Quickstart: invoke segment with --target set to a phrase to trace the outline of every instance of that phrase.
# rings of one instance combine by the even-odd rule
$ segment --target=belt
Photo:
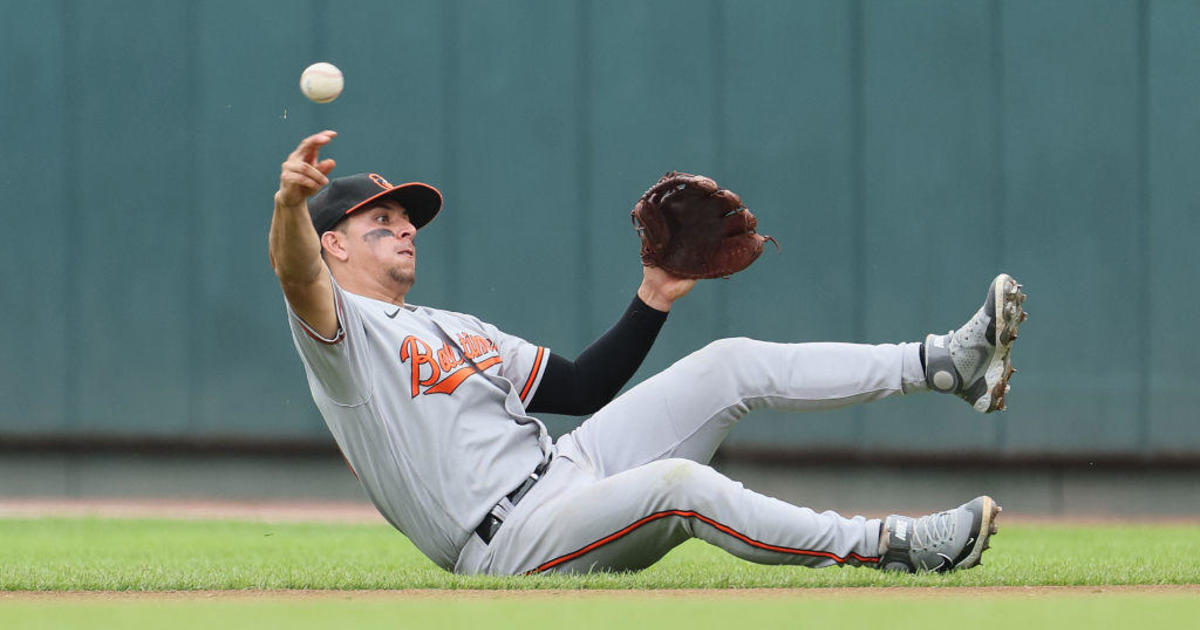
[[[531,474],[514,490],[506,496],[512,506],[516,505],[540,479],[548,467],[549,460],[539,464]],[[503,522],[503,518],[496,515],[498,503],[483,520],[475,530],[476,534],[482,539],[485,544],[489,544]]]

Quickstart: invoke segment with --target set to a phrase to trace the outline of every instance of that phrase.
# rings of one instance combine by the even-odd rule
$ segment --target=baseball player
[[[283,163],[269,238],[270,259],[286,299],[288,321],[315,401],[347,461],[381,514],[439,566],[457,573],[482,574],[635,570],[649,566],[687,538],[697,537],[751,562],[810,566],[859,565],[897,571],[945,571],[976,566],[995,529],[1000,506],[984,495],[955,508],[922,517],[848,518],[829,511],[821,513],[752,492],[706,465],[733,425],[756,407],[817,412],[931,389],[958,395],[980,412],[1002,409],[1011,371],[1009,353],[1023,314],[1020,287],[1005,273],[992,280],[983,306],[961,328],[917,343],[870,345],[835,343],[782,344],[740,338],[715,341],[616,398],[642,361],[674,303],[696,283],[647,265],[635,296],[621,318],[573,361],[470,315],[412,304],[405,299],[416,278],[416,235],[441,211],[442,194],[423,182],[394,185],[375,173],[329,179],[336,163],[318,154],[337,134],[324,130],[304,139]],[[577,429],[553,442],[535,412],[590,415]]]

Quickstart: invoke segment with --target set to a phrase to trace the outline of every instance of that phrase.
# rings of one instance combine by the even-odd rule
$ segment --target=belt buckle
[[[517,504],[540,479],[548,467],[549,461],[540,463],[520,485],[505,497],[509,502],[508,510],[503,510],[505,514]],[[489,544],[505,519],[496,514],[503,501],[493,507],[474,531],[485,544]]]
[[[475,530],[475,534],[483,541],[485,545],[490,543],[499,527],[502,521],[493,514],[489,513]]]

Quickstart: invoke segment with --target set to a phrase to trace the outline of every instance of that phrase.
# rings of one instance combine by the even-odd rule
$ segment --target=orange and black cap
[[[394,186],[381,176],[374,173],[360,173],[334,179],[308,201],[309,212],[318,235],[330,230],[345,217],[368,206],[373,202],[383,199],[394,199],[406,209],[410,222],[418,229],[430,222],[442,208],[442,195],[435,187],[419,182],[412,182]]]

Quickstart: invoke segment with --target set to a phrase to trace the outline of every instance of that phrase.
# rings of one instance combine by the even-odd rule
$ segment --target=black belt
[[[548,467],[549,461],[539,464],[520,486],[506,496],[512,506],[516,505],[540,479]],[[482,539],[485,544],[489,544],[504,520],[495,514],[496,510],[494,507],[474,531]]]

